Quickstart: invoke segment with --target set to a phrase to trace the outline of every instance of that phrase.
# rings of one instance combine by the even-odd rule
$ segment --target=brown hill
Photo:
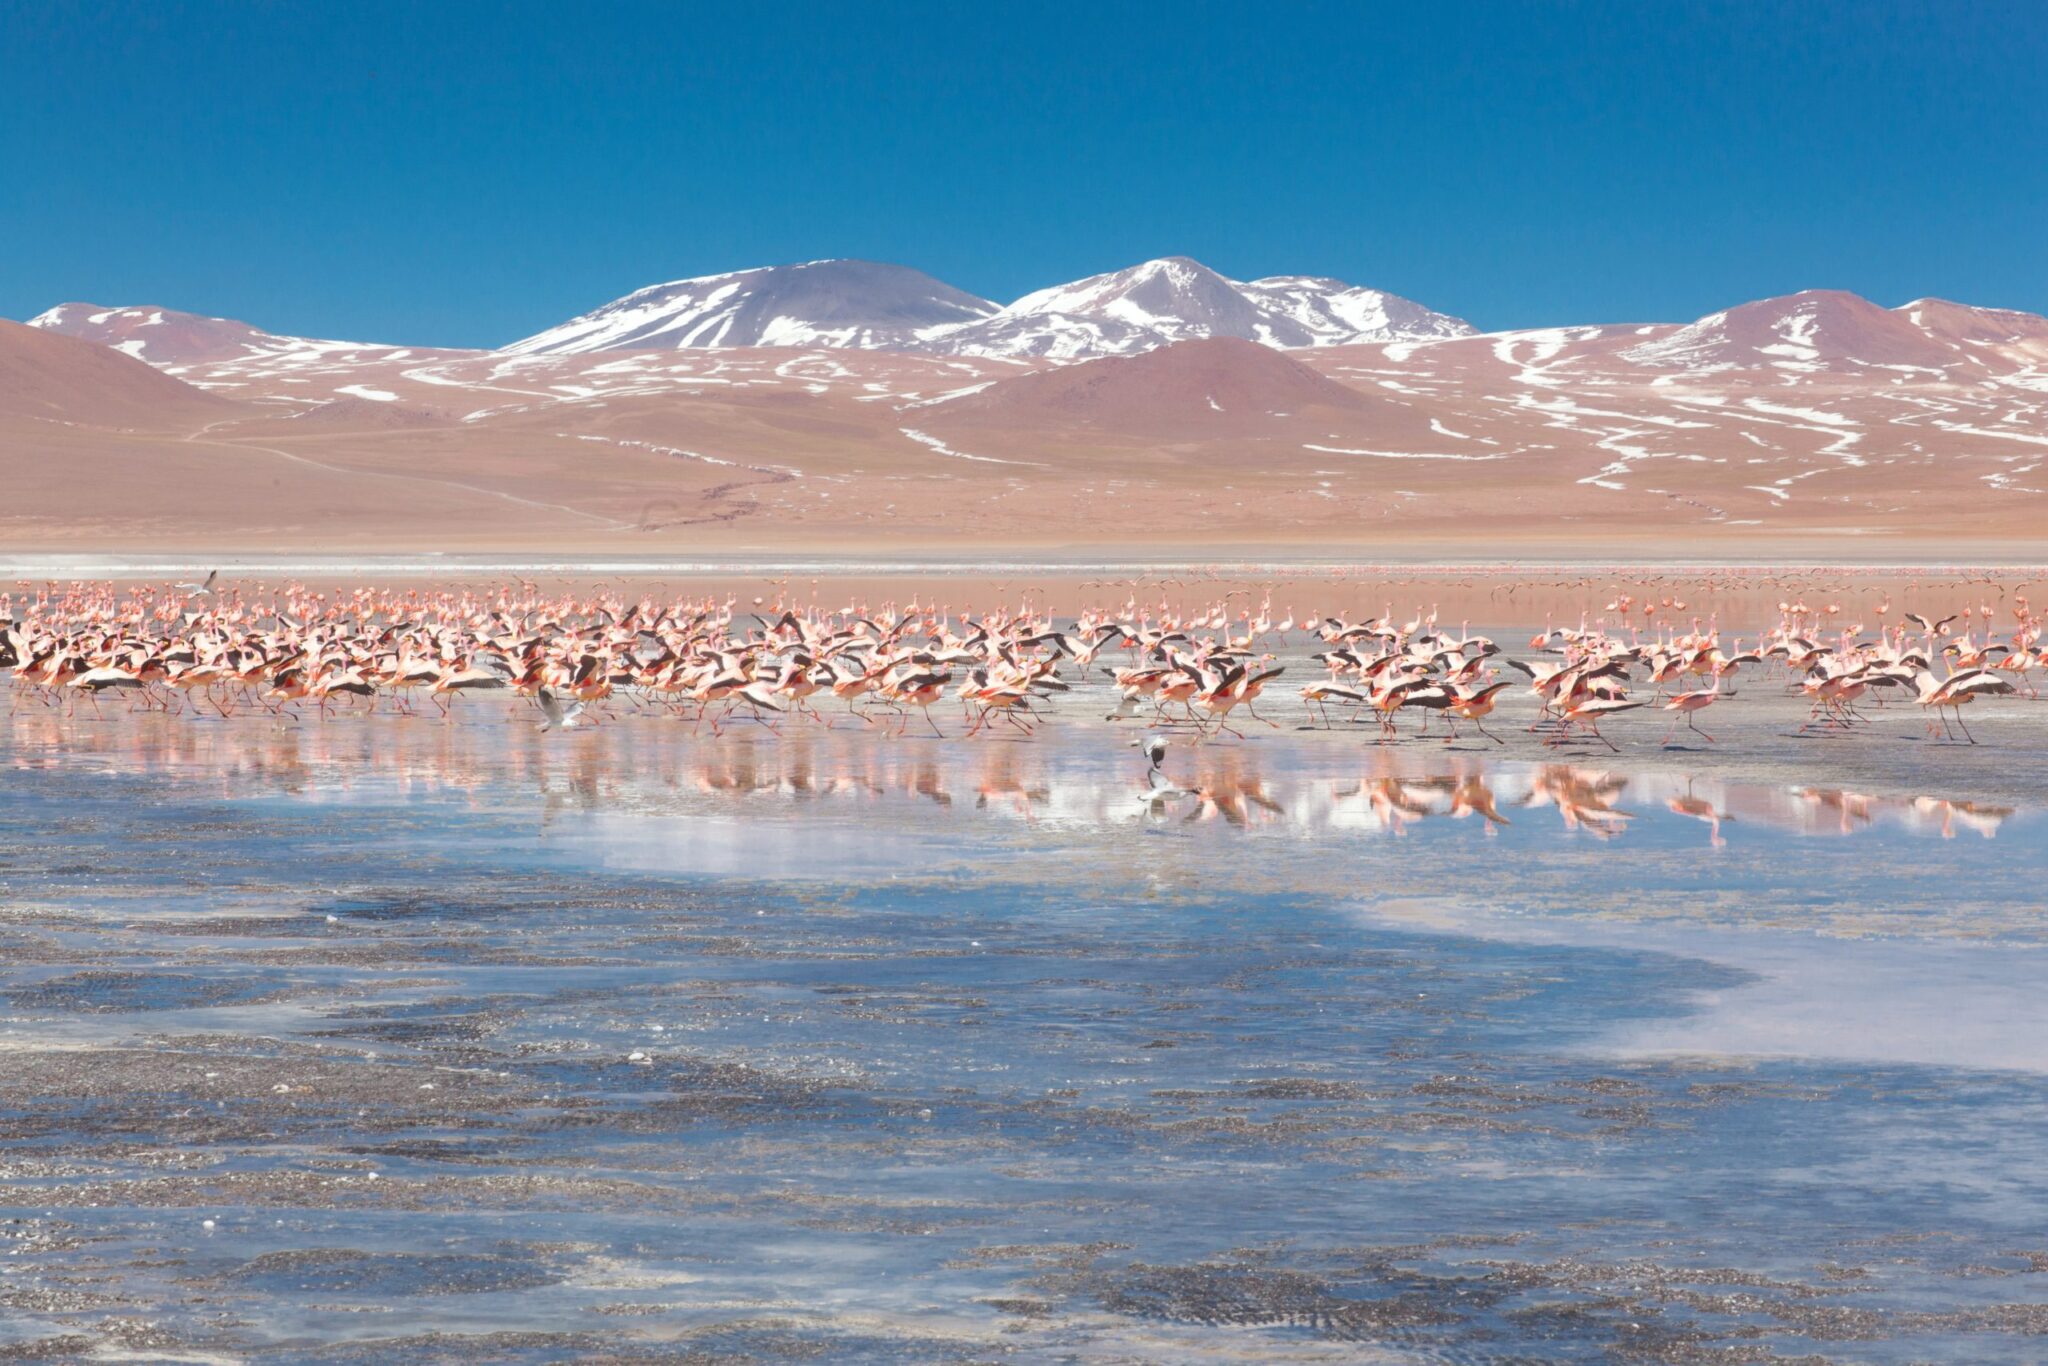
[[[2007,359],[2048,357],[2048,317],[2021,311],[1971,306],[1938,299],[1920,299],[1895,310],[1929,334],[1977,353],[1986,349],[2004,353]]]
[[[241,406],[212,395],[105,346],[0,319],[0,419],[32,419],[92,427],[168,430],[191,426],[240,413]]]
[[[1645,365],[1698,370],[1772,368],[1784,370],[1858,373],[1877,368],[1941,372],[1961,363],[1956,353],[1904,315],[1842,290],[1808,290],[1790,295],[1757,301],[1712,314],[1669,335],[1622,353],[1626,359]]]
[[[356,431],[429,427],[443,425],[451,420],[443,414],[419,407],[365,399],[358,396],[343,395],[316,403],[312,406],[275,420],[296,427],[314,427]],[[285,427],[273,428],[250,427],[244,430],[252,433],[263,430],[285,431]]]
[[[296,339],[279,339],[244,322],[149,306],[111,307],[74,301],[56,306],[32,319],[29,326],[106,345],[162,368],[234,359],[278,348]]]
[[[1011,428],[1085,428],[1118,433],[1214,438],[1271,431],[1276,421],[1313,408],[1355,413],[1372,407],[1372,399],[1275,349],[1239,338],[1217,337],[1182,342],[1132,356],[1107,358],[1001,380],[981,391],[930,409],[928,422]]]

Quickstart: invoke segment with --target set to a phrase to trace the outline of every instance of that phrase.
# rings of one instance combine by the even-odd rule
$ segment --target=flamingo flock
[[[958,737],[1033,735],[1063,697],[1099,673],[1118,700],[1111,719],[1138,719],[1208,737],[1245,737],[1232,718],[1280,725],[1256,705],[1285,670],[1276,651],[1300,636],[1325,675],[1298,689],[1302,722],[1364,724],[1384,743],[1399,738],[1402,713],[1420,717],[1417,734],[1453,742],[1467,727],[1496,744],[1506,740],[1486,723],[1518,681],[1538,703],[1533,730],[1550,746],[1593,741],[1615,748],[1600,726],[1621,713],[1656,706],[1671,714],[1663,745],[1684,732],[1712,744],[1701,717],[1732,696],[1738,673],[1777,674],[1810,704],[1803,731],[1846,734],[1892,696],[1920,707],[1930,734],[1974,744],[1962,708],[1986,696],[2039,695],[2031,674],[2048,662],[2039,621],[2021,596],[2000,629],[1988,604],[1936,620],[1879,606],[1876,626],[1836,625],[1840,606],[1781,602],[1779,621],[1744,642],[1708,622],[1630,626],[1630,601],[1609,603],[1610,618],[1539,631],[1522,660],[1464,626],[1440,630],[1434,609],[1411,617],[1302,616],[1225,600],[1191,610],[1127,599],[1121,608],[1059,615],[1042,605],[972,612],[918,601],[822,608],[705,596],[663,602],[611,592],[548,595],[523,580],[485,591],[227,589],[207,579],[163,589],[82,583],[0,595],[0,664],[15,682],[14,704],[100,711],[102,695],[127,695],[136,709],[226,717],[250,711],[298,721],[305,711],[454,715],[461,697],[493,693],[530,699],[543,730],[567,729],[631,710],[672,713],[717,736],[734,723],[854,725],[901,737],[912,728],[945,739],[940,716],[958,708]]]

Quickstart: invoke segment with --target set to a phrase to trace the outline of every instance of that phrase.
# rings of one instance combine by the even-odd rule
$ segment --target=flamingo
[[[1697,714],[1726,696],[1720,691],[1720,681],[1717,675],[1713,684],[1707,688],[1673,694],[1663,705],[1664,709],[1675,713],[1671,728],[1660,743],[1668,747],[1682,720],[1685,727],[1700,735],[1711,744],[1715,738],[1698,726],[1695,718]]]

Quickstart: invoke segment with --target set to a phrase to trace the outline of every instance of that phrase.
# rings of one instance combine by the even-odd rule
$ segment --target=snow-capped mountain
[[[1475,335],[1476,329],[1464,320],[1431,310],[1406,298],[1324,277],[1273,276],[1235,285],[1254,306],[1263,319],[1256,340],[1280,347],[1332,346],[1363,342],[1424,340]]]
[[[1475,332],[1469,324],[1398,297],[1328,279],[1295,276],[1236,282],[1188,258],[1174,256],[1030,293],[985,320],[930,332],[921,337],[918,349],[956,354],[1080,359],[1136,353],[1179,341],[1210,337],[1234,337],[1284,348],[1465,336]]]
[[[1030,293],[1004,309],[908,268],[849,259],[766,267],[651,286],[502,349],[511,354],[581,354],[607,350],[759,347],[834,347],[1004,358],[1084,359],[1141,352],[1178,341],[1217,336],[1238,337],[1284,348],[1469,335],[1470,325],[1395,296],[1313,277],[1277,277],[1239,284],[1187,258],[1168,258]]]
[[[1214,336],[1252,337],[1260,321],[1256,310],[1230,281],[1196,262],[1182,258],[1167,258],[1029,293],[985,321],[926,336],[925,348],[965,354],[1084,358],[1135,353],[1178,341]]]
[[[993,315],[997,306],[908,267],[856,260],[829,260],[753,269],[653,285],[502,349],[512,354],[579,354],[605,350],[758,347],[901,349],[912,346],[920,333]]]

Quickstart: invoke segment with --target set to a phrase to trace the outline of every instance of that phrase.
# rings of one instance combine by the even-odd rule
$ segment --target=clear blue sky
[[[1891,305],[1923,294],[2048,312],[2048,3],[2022,3],[1211,4],[567,3],[106,3],[0,0],[0,315],[23,318],[63,299],[155,304],[244,318],[279,331],[427,344],[499,345],[657,279],[837,255],[903,262],[995,299],[1158,255],[1188,254],[1232,276],[1316,272],[1389,289],[1492,328],[1561,322],[1686,319],[1723,305],[1809,286],[1849,288]]]

